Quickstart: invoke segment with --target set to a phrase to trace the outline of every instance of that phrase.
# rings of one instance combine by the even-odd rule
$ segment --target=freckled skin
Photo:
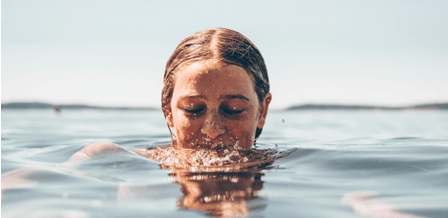
[[[235,65],[231,65],[213,60],[208,61],[196,62],[185,67],[176,73],[176,77],[174,90],[170,106],[171,111],[166,119],[167,123],[170,127],[174,127],[178,147],[186,148],[196,148],[200,147],[213,148],[221,148],[236,145],[242,149],[250,149],[254,140],[256,128],[263,128],[267,112],[268,106],[271,99],[271,93],[267,94],[262,105],[260,105],[251,76],[242,68]]]

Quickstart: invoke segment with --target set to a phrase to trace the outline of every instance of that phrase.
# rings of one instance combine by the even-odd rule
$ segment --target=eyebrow
[[[226,96],[221,96],[220,99],[235,99],[235,98],[244,100],[249,101],[250,101],[248,98],[242,95],[224,95]]]
[[[198,99],[196,98],[203,99],[207,99],[202,95],[186,95],[179,97],[179,101],[180,101],[187,99]]]
[[[241,99],[246,101],[250,101],[247,97],[237,94],[239,95],[228,95],[220,96],[219,99]],[[202,95],[193,95],[191,96],[182,96],[178,99],[180,100],[189,99],[207,99]]]

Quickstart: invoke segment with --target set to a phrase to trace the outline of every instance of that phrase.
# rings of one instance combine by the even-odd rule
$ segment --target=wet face
[[[267,94],[261,106],[256,93],[253,81],[247,72],[241,67],[211,60],[207,61],[196,62],[183,68],[176,73],[175,85],[170,106],[171,111],[166,118],[167,123],[170,127],[174,127],[177,143],[179,147],[186,148],[196,148],[200,147],[211,148],[224,148],[235,145],[241,149],[250,149],[254,140],[256,128],[262,128],[264,124],[267,113],[267,109],[271,99],[271,94]]]

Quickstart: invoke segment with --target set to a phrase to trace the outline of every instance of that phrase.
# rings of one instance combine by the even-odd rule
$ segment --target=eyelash
[[[192,114],[198,114],[202,112],[204,108],[202,107],[197,109],[191,110],[185,109],[186,112]]]
[[[221,109],[227,114],[230,115],[237,115],[243,112],[245,110],[233,110],[226,108]],[[186,112],[192,114],[197,114],[201,113],[204,109],[203,107],[200,108],[192,110],[186,109],[185,110]]]
[[[243,110],[233,110],[226,108],[224,108],[223,111],[227,114],[231,115],[235,115],[239,114],[243,112]]]

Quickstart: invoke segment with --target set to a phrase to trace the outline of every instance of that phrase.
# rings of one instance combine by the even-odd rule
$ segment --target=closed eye
[[[203,107],[200,108],[191,110],[187,109],[183,109],[188,113],[193,114],[197,114],[202,112],[204,109]]]
[[[228,108],[224,108],[223,110],[226,114],[233,115],[239,114],[243,112],[245,110],[236,110]]]

